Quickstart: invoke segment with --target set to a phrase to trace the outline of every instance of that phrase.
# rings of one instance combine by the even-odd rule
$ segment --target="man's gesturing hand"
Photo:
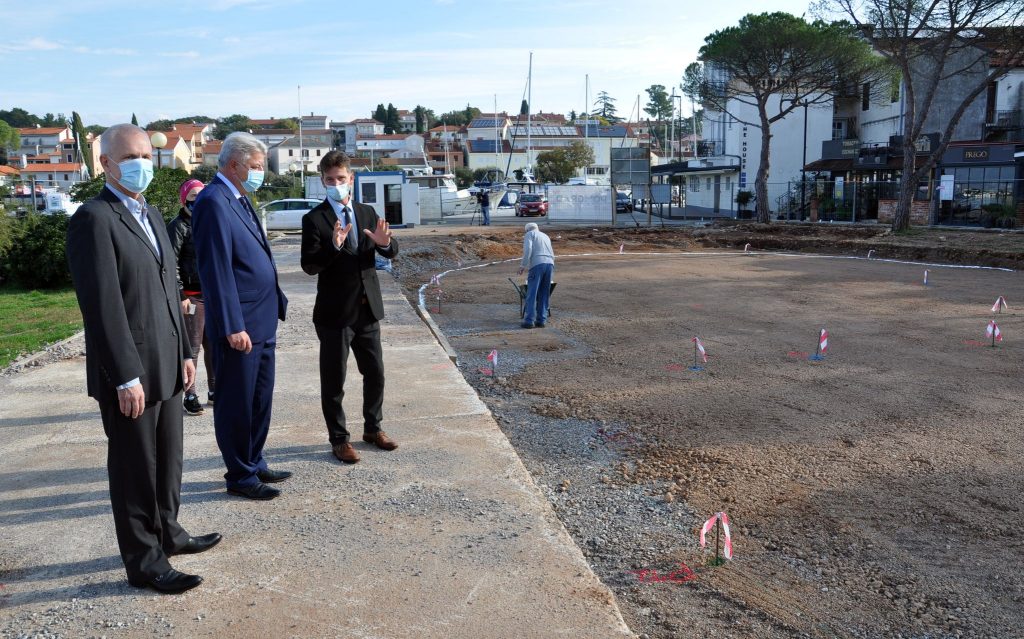
[[[372,231],[368,229],[363,229],[363,233],[369,237],[380,247],[385,247],[390,245],[392,233],[389,228],[389,224],[384,219],[378,218],[376,228]]]
[[[336,248],[341,248],[347,236],[351,229],[351,223],[347,224],[343,227],[340,220],[337,220],[333,230],[333,242]]]
[[[142,384],[140,383],[127,388],[118,390],[117,393],[119,402],[119,406],[122,414],[131,419],[136,419],[143,413],[145,406],[145,394]]]
[[[246,331],[243,331],[238,333],[232,334],[227,337],[229,344],[233,349],[241,351],[247,354],[252,351],[252,342]]]

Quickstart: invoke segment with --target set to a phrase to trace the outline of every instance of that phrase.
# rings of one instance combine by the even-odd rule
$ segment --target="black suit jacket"
[[[182,389],[182,360],[193,356],[183,326],[176,276],[176,260],[163,220],[154,206],[147,209],[147,216],[162,252],[158,255],[146,233],[116,195],[105,186],[98,196],[82,205],[70,219],[67,235],[67,256],[85,328],[88,395],[107,402],[116,398],[116,387],[139,377],[148,402],[169,399]]]
[[[361,203],[353,203],[358,229],[358,250],[353,251],[344,244],[339,250],[333,244],[333,230],[338,218],[329,202],[325,201],[304,215],[302,222],[301,267],[308,275],[318,275],[317,295],[313,315],[313,323],[333,327],[343,327],[353,325],[358,321],[360,308],[364,296],[374,318],[379,321],[384,317],[383,306],[375,264],[375,253],[389,259],[398,254],[398,242],[393,236],[387,249],[380,248],[362,231],[375,229],[379,218],[373,208]]]

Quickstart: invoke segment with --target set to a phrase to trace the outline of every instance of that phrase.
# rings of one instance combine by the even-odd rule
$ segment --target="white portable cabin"
[[[419,191],[418,185],[409,183],[402,171],[390,171],[370,172],[356,171],[354,188],[356,201],[369,205],[374,209],[378,216],[386,220],[391,226],[414,226],[421,223]],[[309,176],[306,182],[306,198],[326,198],[326,191],[321,182],[319,176]]]

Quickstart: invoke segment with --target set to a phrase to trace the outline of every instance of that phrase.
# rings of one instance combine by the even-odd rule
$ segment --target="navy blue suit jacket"
[[[253,223],[252,217],[219,175],[200,192],[193,209],[193,230],[199,274],[204,296],[207,334],[213,339],[222,339],[231,334],[246,331],[253,342],[262,342],[274,339],[278,320],[285,320],[287,299],[279,285],[277,272],[268,242],[262,230]]]

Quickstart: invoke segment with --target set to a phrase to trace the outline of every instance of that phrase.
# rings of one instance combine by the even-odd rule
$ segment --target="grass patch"
[[[4,367],[21,355],[38,351],[48,344],[65,339],[82,328],[82,320],[74,290],[69,288],[50,291],[27,290],[0,286],[0,368]]]

